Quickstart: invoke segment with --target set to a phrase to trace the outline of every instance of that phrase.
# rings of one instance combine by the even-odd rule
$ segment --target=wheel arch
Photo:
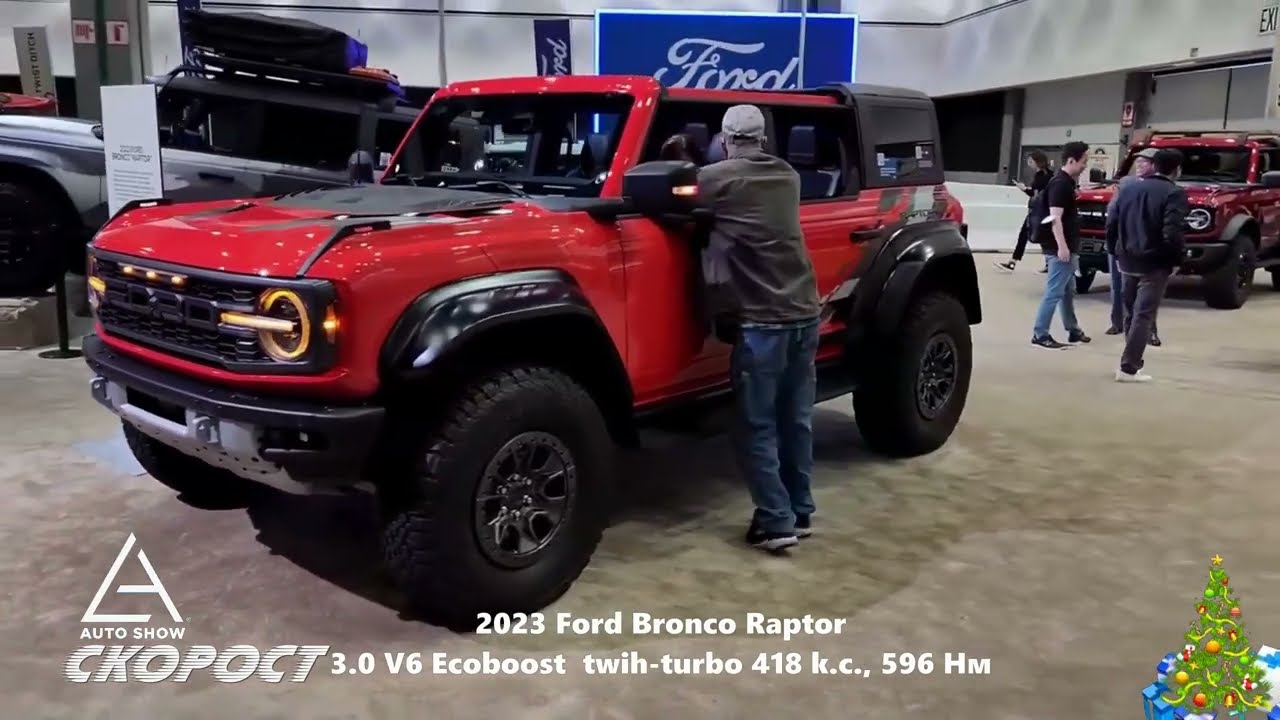
[[[68,271],[83,273],[84,252],[82,239],[87,241],[87,230],[84,220],[64,187],[47,171],[37,166],[0,159],[0,182],[10,182],[37,189],[43,195],[51,199],[56,206],[59,217],[65,228],[61,251]]]
[[[970,324],[979,324],[982,319],[981,303],[975,262],[968,244],[958,230],[945,223],[914,233],[909,226],[902,233],[903,237],[890,242],[901,246],[898,252],[890,254],[882,253],[882,262],[892,259],[894,264],[880,292],[875,307],[874,325],[879,332],[890,332],[901,320],[912,301],[929,292],[945,292],[957,298],[963,306]]]
[[[1261,238],[1261,227],[1257,218],[1246,214],[1238,214],[1228,220],[1220,236],[1223,242],[1232,242],[1241,235],[1248,235],[1257,250],[1260,246]]]
[[[584,387],[596,401],[615,441],[628,445],[636,442],[632,420],[632,390],[628,374],[610,334],[573,278],[563,271],[547,269],[497,273],[448,284],[422,294],[406,308],[385,341],[379,359],[384,392],[394,405],[397,398],[456,391],[470,375],[500,366],[535,364],[559,369]]]

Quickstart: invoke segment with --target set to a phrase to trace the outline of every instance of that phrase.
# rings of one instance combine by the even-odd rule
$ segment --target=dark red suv
[[[417,608],[450,623],[474,623],[477,611],[536,611],[562,594],[584,568],[609,521],[614,444],[636,444],[638,426],[666,415],[711,406],[728,395],[728,346],[711,337],[699,309],[697,228],[709,221],[698,205],[696,164],[656,160],[671,135],[685,132],[706,148],[731,104],[755,103],[768,118],[771,151],[789,160],[801,176],[803,225],[825,303],[819,355],[821,399],[850,394],[864,440],[874,449],[899,457],[929,452],[944,444],[960,419],[971,378],[971,325],[981,319],[978,285],[959,206],[945,189],[935,112],[927,95],[904,90],[856,85],[787,93],[665,89],[648,77],[557,77],[467,82],[441,90],[423,112],[380,182],[245,201],[181,205],[141,202],[116,215],[92,243],[90,279],[98,326],[85,345],[95,398],[122,418],[128,443],[143,466],[160,481],[190,496],[224,494],[239,476],[305,492],[371,486],[378,496],[386,569]]]
[[[1186,189],[1191,206],[1186,226],[1186,257],[1179,274],[1202,276],[1205,303],[1213,308],[1236,309],[1246,303],[1257,268],[1269,269],[1273,286],[1280,290],[1280,134],[1147,131],[1136,133],[1129,154],[1120,167],[1117,178],[1129,174],[1135,154],[1146,147],[1173,148],[1183,152],[1184,162],[1179,183]],[[1108,272],[1105,244],[1106,205],[1115,192],[1114,183],[1083,191],[1079,194],[1082,229],[1081,273],[1076,286],[1086,292],[1097,272]]]

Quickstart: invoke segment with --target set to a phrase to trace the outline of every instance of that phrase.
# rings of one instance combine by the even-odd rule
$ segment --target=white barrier
[[[976,251],[1011,252],[1016,242],[1018,232],[1027,212],[1028,197],[1014,186],[971,183],[947,182],[946,186],[962,205],[966,222],[969,228],[968,237],[971,248]]]

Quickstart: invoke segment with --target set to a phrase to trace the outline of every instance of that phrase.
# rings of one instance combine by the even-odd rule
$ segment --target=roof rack
[[[248,76],[253,79],[265,82],[289,81],[327,91],[356,96],[364,100],[377,102],[393,96],[399,102],[405,102],[400,86],[386,78],[368,74],[354,73],[346,74],[315,70],[299,66],[273,63],[230,57],[194,48],[193,55],[194,64],[186,64],[177,69],[176,73],[244,78]]]
[[[1229,139],[1242,144],[1252,141],[1271,141],[1280,143],[1280,131],[1185,131],[1144,128],[1132,132],[1131,143],[1136,145],[1145,144],[1156,138],[1220,138]]]

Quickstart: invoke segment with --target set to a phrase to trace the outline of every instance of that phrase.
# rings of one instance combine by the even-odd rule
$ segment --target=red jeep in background
[[[1173,148],[1183,152],[1184,161],[1179,182],[1186,190],[1191,207],[1186,226],[1186,258],[1178,274],[1202,276],[1205,303],[1212,308],[1237,309],[1246,302],[1257,268],[1267,268],[1271,273],[1273,286],[1280,290],[1280,175],[1267,175],[1280,169],[1280,133],[1186,132],[1146,130],[1135,133],[1128,157],[1122,162],[1116,177],[1125,177],[1131,170],[1135,153],[1147,147]],[[1105,240],[1106,205],[1115,192],[1115,183],[1079,192],[1079,210],[1082,227],[1081,271],[1076,288],[1085,293],[1098,272],[1108,273]]]
[[[121,417],[129,446],[150,475],[187,496],[220,499],[242,477],[301,492],[371,486],[379,500],[385,568],[418,611],[451,624],[474,624],[478,612],[535,611],[562,595],[586,566],[609,520],[613,444],[635,445],[639,425],[672,412],[700,408],[729,396],[728,346],[715,340],[699,310],[697,231],[709,220],[698,206],[696,165],[656,160],[665,139],[683,131],[706,147],[731,104],[756,103],[768,117],[771,151],[789,159],[802,178],[802,222],[824,302],[819,359],[820,400],[851,393],[859,429],[871,448],[898,457],[930,452],[945,443],[962,415],[971,374],[971,325],[982,317],[976,275],[959,206],[945,190],[936,119],[931,99],[917,92],[861,85],[776,93],[663,88],[650,77],[574,77],[461,82],[439,92],[419,117],[381,182],[231,202],[174,205],[152,200],[127,207],[105,226],[90,247],[90,282],[97,332],[84,343],[95,399]]]

